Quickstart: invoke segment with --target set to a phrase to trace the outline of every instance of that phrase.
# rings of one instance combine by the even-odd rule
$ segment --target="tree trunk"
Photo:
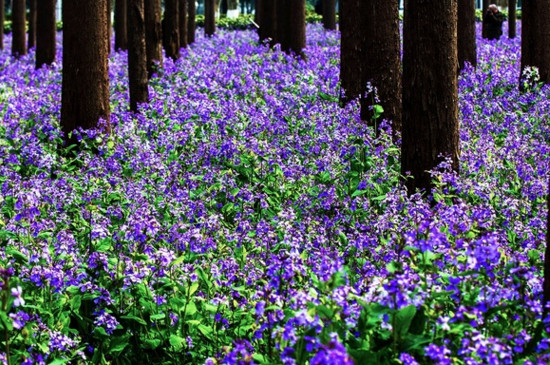
[[[115,5],[115,21],[114,25],[115,29],[115,51],[122,50],[127,50],[128,48],[127,13],[128,15],[127,4],[127,0],[116,0]]]
[[[179,0],[179,21],[178,19],[179,27],[179,35],[180,47],[183,48],[187,47],[188,43],[188,30],[187,15],[188,11],[187,7],[188,5],[188,1],[195,1],[193,0]]]
[[[160,68],[162,68],[162,42],[161,9],[161,0],[145,0],[145,15],[146,37],[147,62],[148,76],[150,78]]]
[[[277,18],[277,31],[282,50],[288,53],[293,53],[304,58],[303,48],[304,50],[306,43],[305,8],[306,0],[284,0],[279,2],[278,1]]]
[[[325,29],[331,30],[335,30],[336,28],[336,0],[323,0],[323,24]]]
[[[4,48],[4,30],[5,10],[5,4],[4,0],[0,0],[0,30],[1,28],[0,35],[0,50],[3,50]]]
[[[12,56],[17,57],[27,54],[26,43],[26,19],[25,0],[12,0]]]
[[[165,9],[163,23],[163,28],[162,32],[163,36],[163,44],[166,56],[176,60],[180,57],[179,32],[179,7],[178,0],[165,0]]]
[[[36,30],[37,16],[37,0],[30,0],[29,14],[28,25],[28,49],[34,48],[36,44],[37,28]]]
[[[276,0],[262,0],[261,5],[259,17],[260,24],[260,28],[258,30],[260,43],[265,43],[266,41],[270,41],[271,45],[274,45],[273,41],[275,40],[277,31],[277,4]]]
[[[215,34],[216,27],[215,22],[215,0],[205,0],[204,4],[205,18],[205,33],[207,36],[211,36]]]
[[[522,76],[525,68],[529,66],[538,68],[541,82],[550,83],[550,49],[548,46],[550,43],[550,23],[548,20],[550,17],[550,2],[546,1],[528,0],[523,0],[522,5],[522,31],[521,54],[521,64]],[[531,82],[520,75],[520,88],[524,82]]]
[[[129,43],[128,54],[129,85],[130,107],[132,111],[136,112],[138,108],[138,104],[148,102],[148,84],[147,67],[146,44],[145,38],[146,34],[145,29],[144,0],[129,0],[127,12],[128,28],[128,39]]]
[[[458,0],[458,36],[457,40],[458,44],[458,64],[460,70],[464,69],[466,62],[469,62],[472,66],[477,67],[476,35],[475,14],[475,0]]]
[[[108,52],[110,55],[111,51],[112,33],[113,32],[111,19],[112,9],[112,1],[114,0],[108,0],[107,3],[107,20],[108,40]]]
[[[187,35],[188,45],[192,45],[195,41],[196,25],[196,5],[195,1],[191,0],[188,0],[188,30]]]
[[[381,104],[384,110],[382,118],[392,121],[393,131],[397,132],[401,130],[401,111],[402,105],[401,90],[402,86],[401,79],[401,62],[399,20],[399,6],[397,1],[377,0],[362,1],[360,7],[360,14],[364,27],[364,42],[361,47],[363,58],[362,76],[364,85],[369,83],[376,88],[380,103],[375,102],[374,95],[368,95],[361,99],[361,118],[374,126],[382,120],[374,120],[375,114],[373,107],[376,104]]]
[[[263,10],[262,11],[263,4],[265,0],[256,0],[255,7],[254,17],[254,21],[261,27],[261,23],[260,14],[261,14]]]
[[[64,30],[63,39],[63,64],[62,87],[61,124],[66,140],[70,140],[69,133],[79,127],[86,129],[96,128],[100,119],[104,120],[105,124],[101,126],[105,134],[110,132],[109,80],[108,61],[107,0],[88,0],[86,1],[64,1],[62,12]]]
[[[490,0],[483,0],[482,3],[482,20],[483,18],[483,17],[487,11],[490,4]],[[487,38],[485,26],[482,23],[482,38]]]
[[[55,61],[56,53],[56,30],[57,32],[55,11],[56,9],[56,0],[39,0],[37,3],[37,31],[36,54],[36,68],[38,69],[45,65],[50,65]]]
[[[364,20],[360,15],[360,0],[340,0],[340,21],[341,43],[340,83],[342,88],[340,95],[342,104],[345,105],[360,96],[365,88],[365,86],[362,82],[362,74],[364,65],[362,51],[364,36],[363,28],[361,25]]]
[[[459,165],[459,146],[457,62],[457,0],[408,0],[405,9],[403,67],[403,115],[401,168],[403,176],[412,175],[406,182],[410,194],[414,194],[416,189],[424,189],[428,194],[431,190],[431,177],[428,171],[433,169],[446,157],[451,158],[451,167],[457,172]],[[446,22],[434,22],[433,17],[435,13]]]
[[[517,9],[517,5],[516,0],[509,0],[508,16],[509,34],[509,38],[512,39],[516,37],[516,25],[517,15],[516,11]]]
[[[283,51],[288,51],[288,42],[290,23],[290,0],[275,0],[276,4],[276,32],[275,36],[273,40],[273,44],[280,44]]]

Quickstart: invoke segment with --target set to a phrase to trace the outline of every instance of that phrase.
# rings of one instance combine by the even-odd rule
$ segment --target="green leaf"
[[[142,319],[138,317],[131,315],[120,316],[121,319],[131,320],[136,322],[142,325],[147,325],[147,323]]]
[[[27,264],[28,263],[28,259],[26,255],[25,255],[19,251],[12,247],[8,247],[7,249],[6,247],[6,253],[8,257],[12,256],[17,262],[23,265]]]
[[[199,324],[198,326],[198,330],[200,331],[202,335],[211,340],[213,339],[212,335],[213,331],[212,327],[206,326],[202,324]]]
[[[382,106],[377,104],[375,105],[373,105],[373,119],[377,119],[383,114],[384,110]]]
[[[395,320],[396,324],[394,330],[398,333],[400,337],[404,337],[408,332],[411,325],[413,319],[417,311],[416,306],[410,305],[401,309],[397,312]]]
[[[179,336],[172,334],[169,339],[170,344],[177,350],[181,350],[184,346],[185,342],[185,339]]]
[[[162,313],[158,314],[155,314],[150,316],[150,319],[153,320],[161,320],[166,318],[166,314]]]
[[[159,339],[148,339],[143,342],[143,348],[147,349],[151,349],[153,350],[159,347],[161,343],[161,340]]]
[[[126,335],[122,336],[113,336],[111,337],[110,348],[110,354],[118,354],[122,352],[126,347],[129,343],[130,335]]]

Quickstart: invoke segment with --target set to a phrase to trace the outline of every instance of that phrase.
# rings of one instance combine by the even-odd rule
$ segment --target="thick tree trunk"
[[[336,0],[323,0],[323,24],[325,29],[331,30],[335,30],[336,28]]]
[[[264,2],[264,0],[256,0],[255,7],[254,17],[254,21],[261,27],[261,23],[260,14],[261,14],[263,10],[262,9]]]
[[[86,129],[96,128],[100,119],[104,119],[103,132],[110,133],[109,81],[108,60],[107,0],[85,0],[81,1],[64,1],[62,11],[64,31],[63,36],[63,64],[62,89],[61,126],[67,140],[69,133],[79,127]]]
[[[384,111],[382,118],[392,121],[393,130],[397,132],[401,130],[401,111],[402,105],[401,90],[402,86],[401,79],[401,59],[399,25],[399,9],[397,1],[377,0],[361,1],[361,17],[365,25],[364,34],[365,41],[362,46],[363,62],[362,72],[363,85],[369,83],[377,89],[377,94]],[[374,120],[374,95],[368,95],[361,99],[361,118],[373,126],[381,120]]]
[[[26,43],[26,19],[25,0],[12,0],[12,56],[17,57],[27,54]]]
[[[276,0],[276,31],[275,36],[273,40],[273,44],[280,44],[283,51],[288,51],[288,42],[290,23],[290,2],[293,0]]]
[[[151,78],[154,73],[161,67],[163,62],[162,55],[162,37],[161,14],[161,0],[145,0],[145,15],[146,37],[147,61],[148,77]]]
[[[148,86],[147,65],[146,46],[145,35],[146,37],[145,26],[144,0],[129,0],[127,12],[128,28],[128,39],[129,43],[128,54],[129,85],[130,107],[132,111],[136,112],[138,108],[138,104],[148,102]]]
[[[188,0],[188,30],[187,34],[188,38],[187,38],[189,46],[195,42],[196,22],[196,5],[195,1],[191,0]]]
[[[50,65],[55,61],[56,53],[56,17],[55,13],[56,7],[56,0],[39,0],[37,4],[37,31],[36,54],[36,68],[38,69],[45,65]]]
[[[341,93],[341,102],[344,105],[360,96],[365,88],[365,86],[362,81],[363,61],[362,49],[365,35],[360,22],[364,21],[360,15],[360,0],[340,0],[340,21],[341,43],[340,83],[342,88]]]
[[[112,1],[114,0],[108,0],[107,3],[107,20],[108,40],[108,52],[110,55],[111,51],[112,34],[113,32],[111,19],[112,13]]]
[[[532,0],[523,0],[522,5],[522,31],[521,54],[521,65],[522,75],[525,68],[529,66],[538,68],[541,82],[550,83],[550,49],[548,46],[550,43],[550,17],[550,2],[546,1]],[[520,86],[522,86],[524,80],[523,76],[520,76]]]
[[[195,1],[193,0],[179,0],[179,21],[178,19],[179,27],[179,35],[180,47],[183,48],[187,47],[188,43],[188,30],[187,15],[188,11],[187,7],[188,5],[188,1]]]
[[[303,50],[306,44],[305,8],[306,0],[285,0],[278,3],[278,8],[277,31],[282,50],[288,53],[293,53],[296,55],[303,57],[304,55]],[[279,5],[284,8],[279,10],[279,9]],[[280,15],[284,19],[279,19]]]
[[[476,68],[477,64],[476,37],[475,14],[475,0],[458,0],[458,36],[457,40],[458,44],[458,59],[459,69],[464,69],[466,61]]]
[[[509,0],[508,11],[508,17],[509,33],[508,35],[510,39],[512,39],[516,37],[516,29],[517,11],[516,13],[517,8],[517,4],[516,0]]]
[[[215,0],[205,0],[204,4],[205,18],[205,33],[207,36],[211,36],[215,34],[216,27],[215,22]]]
[[[176,60],[180,57],[179,30],[179,7],[178,0],[165,0],[165,9],[163,23],[163,44],[166,56]]]
[[[4,48],[4,30],[5,10],[5,4],[4,0],[0,0],[0,46],[0,50],[3,50]]]
[[[265,43],[266,41],[270,41],[272,46],[274,45],[274,40],[276,39],[277,27],[277,0],[262,0],[261,5],[259,17],[260,24],[260,28],[258,30],[260,43]]]
[[[418,189],[424,189],[428,194],[431,190],[431,177],[428,171],[434,168],[445,158],[450,157],[453,170],[459,170],[459,146],[457,62],[457,0],[408,0],[405,10],[403,68],[403,115],[402,138],[402,176],[413,175],[405,182],[411,195]],[[446,22],[434,22],[433,17],[435,13]]]
[[[36,44],[37,28],[36,30],[37,16],[37,1],[39,0],[30,0],[29,5],[30,5],[29,9],[28,28],[28,49],[34,48]]]
[[[115,5],[115,21],[114,25],[115,29],[115,51],[122,50],[127,50],[128,48],[127,13],[128,15],[127,4],[127,0],[116,0]]]

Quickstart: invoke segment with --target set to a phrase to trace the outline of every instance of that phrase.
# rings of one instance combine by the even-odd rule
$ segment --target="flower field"
[[[61,66],[34,71],[34,53],[16,61],[4,50],[0,55],[0,364],[21,364],[529,364],[550,362],[550,341],[542,315],[542,269],[546,229],[546,200],[550,151],[550,88],[537,86],[522,94],[518,91],[520,40],[478,41],[478,69],[467,69],[459,78],[461,174],[451,173],[445,163],[432,173],[437,185],[432,202],[417,194],[409,197],[400,182],[400,145],[391,141],[391,124],[384,122],[380,136],[359,120],[359,103],[339,107],[339,33],[324,31],[320,25],[309,25],[305,62],[258,44],[254,31],[221,31],[210,40],[199,36],[176,63],[166,59],[162,74],[150,80],[151,101],[136,114],[128,113],[126,52],[113,53],[110,59],[112,134],[106,137],[93,130],[79,133],[83,148],[64,147],[58,121],[61,107]]]

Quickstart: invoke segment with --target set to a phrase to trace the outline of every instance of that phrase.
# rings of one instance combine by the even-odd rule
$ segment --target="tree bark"
[[[38,69],[45,65],[50,65],[55,61],[56,55],[56,30],[57,32],[55,11],[56,9],[56,0],[39,0],[37,3],[37,31],[36,54],[36,68]]]
[[[363,63],[362,49],[365,35],[363,31],[362,21],[364,21],[360,15],[360,0],[340,0],[340,18],[341,46],[340,80],[341,88],[340,98],[343,106],[360,96],[365,88],[365,86],[362,81]]]
[[[482,20],[483,18],[483,17],[487,11],[490,4],[490,0],[483,0],[482,3]],[[482,38],[487,38],[485,26],[482,23]]]
[[[522,31],[521,54],[521,67],[522,75],[526,67],[537,67],[539,71],[540,81],[546,83],[550,83],[550,49],[548,46],[550,43],[550,23],[548,20],[550,16],[550,2],[546,1],[528,0],[523,0],[522,7]],[[520,76],[520,88],[523,84],[523,81],[529,81]]]
[[[4,0],[0,0],[0,46],[0,50],[3,50],[4,48],[4,30],[5,10],[5,4]]]
[[[161,14],[161,0],[145,0],[145,15],[146,37],[147,61],[148,77],[151,78],[154,73],[160,68],[162,68],[163,59],[162,58],[162,37]]]
[[[261,14],[263,10],[262,9],[264,2],[264,0],[256,0],[255,7],[254,17],[254,21],[261,27],[261,23],[260,14]]]
[[[458,62],[460,70],[464,69],[466,62],[469,62],[472,66],[477,67],[476,35],[475,14],[475,0],[458,0],[458,39],[457,37],[458,45]]]
[[[36,44],[37,28],[36,30],[37,24],[36,26],[37,20],[37,0],[30,0],[29,5],[30,5],[29,9],[28,30],[28,49],[34,48]]]
[[[166,56],[176,60],[180,57],[179,30],[179,7],[178,0],[165,0],[165,9],[163,23],[162,21],[163,28],[162,32],[163,36],[163,44]]]
[[[188,30],[187,35],[188,45],[190,45],[195,42],[196,22],[196,5],[195,1],[191,0],[188,0]]]
[[[277,4],[276,0],[262,0],[260,10],[259,19],[260,23],[260,27],[258,30],[260,43],[264,43],[269,40],[272,47],[276,38],[277,28]]]
[[[451,168],[457,172],[459,165],[459,146],[457,62],[457,0],[408,0],[405,9],[403,67],[403,115],[401,168],[403,176],[413,175],[405,181],[410,195],[417,189],[423,189],[429,194],[431,190],[431,177],[428,171],[433,169],[445,158],[451,158]],[[446,22],[433,22],[433,14],[437,15]]]
[[[27,54],[26,43],[26,19],[25,0],[12,0],[12,56],[17,57]]]
[[[112,11],[112,1],[114,0],[108,0],[107,3],[107,20],[108,40],[108,52],[110,55],[111,51],[112,34],[113,32],[111,19]]]
[[[127,4],[127,0],[116,0],[115,5],[115,21],[114,25],[115,29],[115,51],[122,50],[127,50],[128,48],[127,13],[128,15]]]
[[[508,17],[509,33],[508,35],[510,39],[512,39],[516,37],[516,26],[517,14],[516,9],[517,11],[517,5],[516,0],[509,0],[508,9]]]
[[[276,31],[275,36],[273,40],[273,44],[280,44],[282,50],[286,52],[288,49],[288,42],[290,23],[290,0],[276,0]]]
[[[207,36],[211,36],[215,34],[216,27],[215,22],[215,0],[205,0],[204,4],[205,18],[205,33]]]
[[[325,29],[331,30],[335,30],[336,28],[336,0],[323,0],[323,24]]]
[[[178,19],[179,27],[179,35],[180,47],[183,48],[187,47],[188,43],[188,30],[187,15],[188,11],[187,6],[188,1],[195,1],[193,0],[179,0],[179,21]]]
[[[86,129],[96,128],[100,119],[104,120],[105,124],[101,126],[105,134],[110,132],[109,80],[108,61],[107,0],[83,0],[81,1],[64,1],[62,12],[64,30],[63,39],[63,64],[62,87],[61,126],[67,140],[69,140],[69,133],[79,127]]]
[[[277,7],[277,26],[278,40],[281,44],[281,49],[287,53],[292,53],[299,56],[304,57],[303,49],[305,48],[306,42],[305,9],[306,0],[283,0],[278,2]]]
[[[148,102],[149,95],[148,90],[147,57],[146,53],[144,4],[144,0],[129,0],[129,5],[127,10],[128,30],[128,39],[129,43],[128,54],[129,85],[130,107],[132,111],[137,112],[139,104]]]
[[[364,26],[364,42],[361,48],[363,56],[363,64],[362,71],[363,85],[369,83],[377,89],[377,95],[384,110],[382,118],[392,121],[393,131],[397,132],[401,130],[401,111],[402,105],[401,90],[402,86],[401,77],[401,59],[399,25],[399,7],[397,1],[377,0],[362,0],[360,13]],[[374,99],[374,95],[368,95],[361,99],[361,118],[370,124],[375,126],[379,120],[375,121],[373,109],[374,104],[378,104]]]

